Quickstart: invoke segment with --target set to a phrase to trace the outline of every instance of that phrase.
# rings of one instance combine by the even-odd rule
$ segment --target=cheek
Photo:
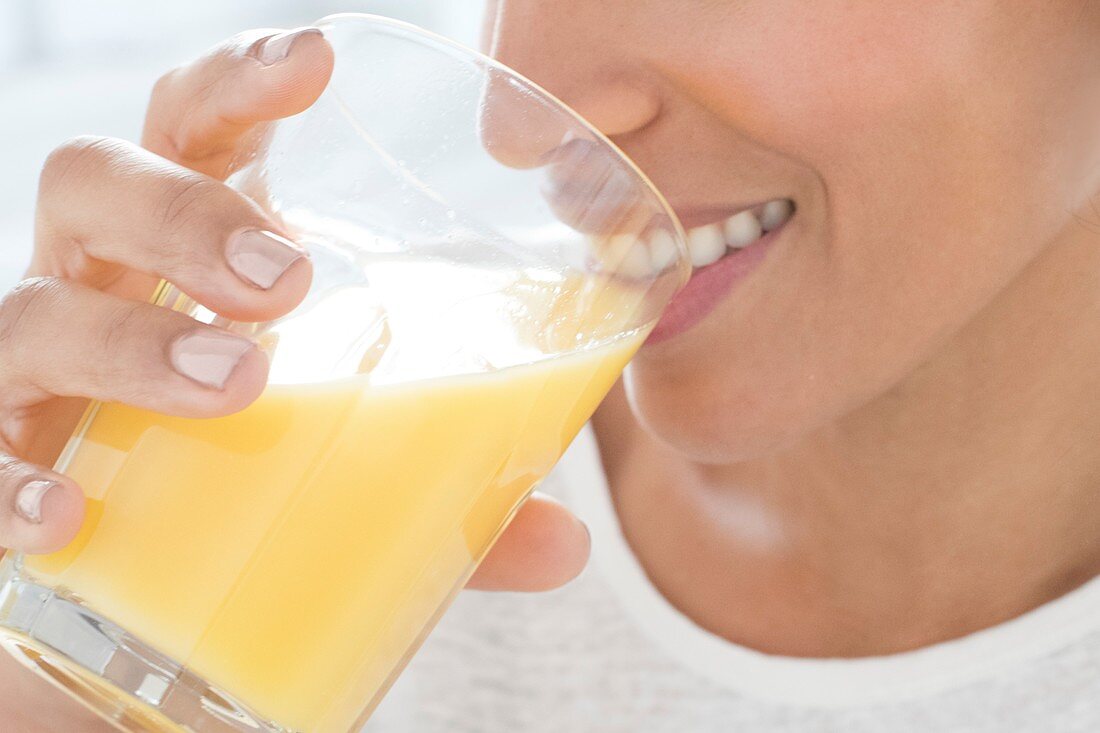
[[[1000,292],[1072,221],[1071,211],[1093,187],[1090,156],[1066,145],[1065,125],[1085,118],[1065,101],[1075,89],[1050,80],[1050,64],[1034,60],[1035,74],[999,75],[1003,58],[980,38],[939,34],[934,43],[915,34],[890,38],[882,28],[966,28],[970,18],[881,22],[880,9],[869,9],[861,22],[837,24],[826,14],[801,17],[799,31],[785,40],[800,51],[767,65],[746,61],[733,79],[733,97],[754,99],[754,105],[739,105],[730,96],[719,114],[758,143],[789,156],[807,172],[800,218],[780,251],[695,334],[664,350],[643,352],[628,375],[627,387],[636,412],[652,433],[699,461],[744,460],[781,447],[884,392],[929,358]],[[923,4],[928,14],[947,13],[948,3]],[[717,88],[719,79],[696,74],[695,83]]]

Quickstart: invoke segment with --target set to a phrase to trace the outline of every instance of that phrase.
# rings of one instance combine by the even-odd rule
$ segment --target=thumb
[[[583,569],[588,559],[590,544],[588,531],[584,524],[559,502],[543,495],[536,494],[525,503],[474,574],[467,587],[478,590],[545,591],[559,587],[576,577]]]

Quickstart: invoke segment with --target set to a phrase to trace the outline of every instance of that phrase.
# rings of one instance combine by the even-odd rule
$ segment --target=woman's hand
[[[255,204],[222,183],[239,142],[254,124],[294,114],[308,107],[324,89],[332,69],[332,51],[316,28],[289,32],[262,29],[235,36],[192,63],[168,73],[154,87],[141,147],[119,140],[79,137],[60,146],[47,159],[41,175],[33,262],[26,279],[0,301],[0,546],[35,553],[57,550],[72,540],[82,521],[84,502],[80,486],[50,469],[90,398],[127,403],[165,413],[194,417],[216,417],[238,411],[253,401],[264,388],[268,363],[254,343],[147,302],[158,280],[167,279],[204,306],[236,321],[268,321],[289,311],[306,295],[312,271],[309,260]],[[589,548],[582,524],[557,503],[538,496],[526,505],[470,584],[478,589],[543,590],[561,585],[582,569]],[[108,730],[38,682],[14,681],[15,667],[6,659],[0,663],[0,688],[20,693],[0,695],[0,719],[26,721],[27,732]]]

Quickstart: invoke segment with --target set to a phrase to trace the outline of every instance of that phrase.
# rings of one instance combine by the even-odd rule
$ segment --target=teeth
[[[650,237],[650,253],[653,268],[655,272],[662,272],[674,264],[678,254],[676,244],[671,234],[662,229],[654,232]]]
[[[740,250],[758,241],[765,233],[776,230],[790,219],[795,210],[793,202],[787,199],[776,199],[754,210],[741,211],[722,222],[699,227],[689,230],[687,246],[693,266],[699,268],[715,263],[731,250]],[[647,279],[663,272],[675,264],[678,255],[675,241],[669,232],[657,229],[644,238],[634,234],[619,234],[608,237],[592,238],[590,255],[594,255],[600,269],[634,279]]]
[[[721,238],[723,248],[734,250],[742,249],[756,242],[766,233],[777,229],[788,221],[794,213],[794,203],[787,199],[777,199],[767,203],[758,209],[759,215],[752,210],[743,211],[730,217],[724,222],[696,228],[688,231],[688,244],[694,266],[698,268],[714,263],[725,254],[725,250],[719,251],[716,239]]]
[[[764,205],[760,217],[760,221],[764,232],[770,232],[780,227],[790,218],[793,213],[793,204],[790,200],[784,199],[770,201]]]
[[[744,211],[730,218],[726,221],[724,229],[727,245],[734,249],[741,249],[761,238],[763,231],[761,223],[751,211]]]
[[[648,252],[637,236],[627,234],[613,235],[607,240],[605,253],[603,259],[617,273],[626,277],[641,279],[650,276],[652,267]]]
[[[723,230],[721,226],[717,224],[694,228],[688,234],[688,248],[693,266],[697,268],[703,267],[718,261],[726,252],[726,244]]]

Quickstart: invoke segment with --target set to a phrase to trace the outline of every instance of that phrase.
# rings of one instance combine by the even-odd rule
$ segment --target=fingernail
[[[18,490],[15,501],[15,512],[26,521],[36,524],[42,523],[42,503],[47,492],[59,484],[55,481],[47,480],[36,480],[27,483]]]
[[[308,256],[304,250],[288,240],[269,231],[251,229],[238,232],[231,236],[227,246],[227,260],[236,274],[250,284],[265,290],[271,288],[293,263]]]
[[[300,38],[307,35],[323,35],[320,29],[312,27],[304,27],[275,35],[263,40],[258,47],[254,49],[254,56],[265,66],[271,66],[287,58],[291,51],[294,44]]]
[[[182,375],[209,388],[222,389],[241,359],[255,344],[251,341],[227,334],[204,330],[186,334],[175,341],[171,348],[171,362],[176,371]]]

